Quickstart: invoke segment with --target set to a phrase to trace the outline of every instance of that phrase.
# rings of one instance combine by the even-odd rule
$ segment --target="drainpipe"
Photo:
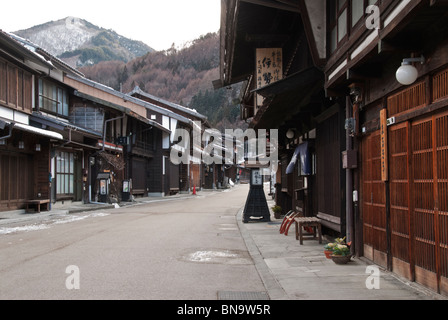
[[[352,241],[353,223],[353,170],[348,168],[346,170],[346,239],[347,243]],[[346,100],[346,119],[352,118],[351,112],[352,106],[351,97],[347,95]],[[346,150],[351,150],[353,145],[352,140],[349,130],[346,130]]]
[[[9,134],[7,136],[1,137],[0,136],[0,140],[5,140],[9,139],[12,135],[13,127],[14,127],[14,123],[11,123],[9,127]]]
[[[72,142],[72,130],[73,129],[69,128],[69,138],[67,142],[63,143],[63,144],[56,147],[56,148],[60,148],[64,147]]]

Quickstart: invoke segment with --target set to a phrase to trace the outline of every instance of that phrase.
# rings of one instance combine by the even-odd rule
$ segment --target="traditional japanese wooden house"
[[[103,139],[98,142],[102,152],[96,152],[90,159],[91,165],[99,170],[92,170],[90,181],[101,180],[105,173],[111,172],[111,168],[104,170],[97,167],[97,162],[94,158],[99,156],[100,164],[106,164],[122,171],[122,177],[116,180],[115,192],[120,200],[130,200],[130,196],[163,196],[179,190],[179,176],[176,170],[170,170],[168,157],[171,144],[170,137],[178,122],[188,120],[169,111],[87,79],[76,77],[66,77],[65,82],[76,90],[75,94],[77,98],[79,108],[96,108],[102,114],[108,115],[101,129]],[[82,117],[86,115],[86,110],[81,110],[79,121],[83,121]],[[94,194],[102,190],[97,187],[93,187]],[[151,113],[148,117],[150,111],[158,114],[154,117]],[[101,143],[106,140],[106,144]]]
[[[178,127],[188,131],[190,135],[190,150],[188,150],[190,157],[189,163],[183,163],[179,165],[180,192],[191,192],[195,188],[199,190],[206,185],[204,181],[204,169],[201,157],[193,157],[196,155],[201,155],[203,148],[202,136],[205,129],[210,128],[207,117],[194,110],[166,100],[152,95],[142,90],[137,86],[128,94],[134,97],[138,98],[149,103],[170,111],[189,120],[188,122],[184,121],[179,122],[183,125]],[[151,114],[147,116],[155,116]]]
[[[63,89],[54,89],[52,97],[43,102],[44,90],[43,78],[48,83],[55,83],[61,80],[66,73],[73,74],[79,73],[57,60],[50,60],[44,51],[39,49],[26,41],[11,34],[0,31],[0,130],[2,131],[0,141],[0,211],[21,210],[32,205],[38,208],[42,205],[50,206],[52,178],[50,167],[51,157],[53,146],[64,143],[64,137],[62,133],[53,131],[46,127],[35,126],[34,117],[41,107],[59,106],[55,112],[65,112],[67,106],[64,98]]]
[[[253,126],[276,127],[288,135],[289,140],[279,145],[284,148],[280,156],[282,170],[291,164],[290,153],[284,149],[295,150],[291,142],[308,142],[311,155],[311,176],[307,175],[307,186],[303,192],[304,196],[311,193],[311,213],[319,217],[327,227],[347,236],[355,253],[440,293],[447,294],[448,267],[447,160],[447,78],[448,63],[447,48],[447,23],[448,7],[446,1],[336,0],[270,1],[222,1],[221,86],[243,80],[249,83],[242,104],[242,116],[250,121]],[[269,85],[262,83],[260,88],[250,84],[257,76],[253,70],[259,59],[254,59],[256,47],[283,48],[283,79]],[[295,65],[289,54],[302,51],[305,45],[297,40],[295,50],[288,49],[288,38],[295,33],[302,30],[308,49],[298,56],[312,60],[309,70],[319,69],[316,82],[311,75],[300,83],[300,74],[288,76],[289,66]],[[284,174],[278,175],[278,191],[299,190],[289,178],[288,172],[295,170],[292,166]],[[288,191],[286,197],[277,199],[280,205],[286,205],[301,198]],[[260,94],[266,97],[261,107],[255,103],[252,94]],[[293,17],[301,27],[282,28],[289,22],[288,17]],[[304,92],[313,92],[311,100],[300,104]],[[288,95],[279,89],[287,82],[292,92]],[[312,83],[322,87],[324,94],[317,87],[315,91],[306,86]]]
[[[321,69],[325,58],[316,46],[309,21],[301,14],[305,5],[298,1],[231,1],[222,1],[221,48],[221,80],[214,83],[216,87],[245,81],[245,88],[241,104],[241,117],[249,122],[252,129],[278,129],[280,166],[277,173],[276,194],[276,203],[282,207],[284,213],[293,210],[299,211],[306,215],[322,217],[327,227],[339,233],[344,229],[344,220],[340,218],[345,206],[341,200],[344,196],[344,173],[340,164],[340,152],[344,149],[345,143],[342,111],[324,99],[324,78]]]
[[[354,182],[347,187],[347,216],[350,221],[349,231],[356,242],[357,252],[384,267],[441,293],[448,294],[448,210],[447,173],[448,87],[447,81],[448,69],[448,7],[446,1],[341,1],[327,2],[327,48],[328,59],[325,69],[325,86],[328,96],[346,104],[346,117],[351,124],[347,136],[347,178]],[[354,191],[359,194],[358,199],[351,198]]]
[[[4,210],[22,209],[28,205],[37,203],[58,205],[76,201],[91,202],[120,202],[125,194],[129,200],[134,185],[136,194],[148,195],[152,192],[163,195],[169,193],[170,188],[162,160],[163,139],[171,134],[171,129],[147,118],[149,104],[87,79],[80,73],[30,42],[6,33],[1,33],[2,48],[2,73],[0,79],[2,88],[2,122],[5,134],[2,139],[4,154],[1,166],[4,178],[3,196]],[[143,163],[146,171],[141,171],[138,163]],[[173,184],[179,189],[178,175]],[[154,174],[148,174],[149,168],[153,168]]]

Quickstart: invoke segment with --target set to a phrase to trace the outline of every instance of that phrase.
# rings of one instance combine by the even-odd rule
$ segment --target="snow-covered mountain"
[[[27,39],[36,44],[53,55],[57,56],[74,67],[78,67],[88,65],[92,65],[102,61],[119,60],[126,62],[154,51],[152,48],[140,41],[135,41],[119,35],[114,31],[101,28],[92,24],[85,20],[74,17],[69,17],[57,21],[53,21],[24,30],[17,31],[12,33]]]

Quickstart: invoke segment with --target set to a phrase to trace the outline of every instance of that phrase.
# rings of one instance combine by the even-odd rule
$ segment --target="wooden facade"
[[[178,128],[188,131],[190,136],[190,150],[188,150],[190,157],[190,161],[176,166],[169,162],[166,162],[166,167],[172,177],[165,182],[166,187],[164,192],[173,193],[178,193],[193,192],[194,187],[198,190],[204,187],[207,188],[208,184],[205,181],[205,177],[204,168],[201,159],[194,159],[193,157],[197,152],[193,148],[198,148],[202,153],[203,144],[202,139],[202,135],[205,129],[210,128],[207,118],[193,110],[185,107],[165,100],[145,92],[137,86],[128,94],[132,96],[147,102],[154,106],[148,110],[148,118],[153,117],[156,121],[163,122],[163,116],[176,114],[175,120],[179,121]],[[169,158],[169,152],[165,152],[164,156]],[[193,140],[197,134],[199,141]]]
[[[278,173],[276,201],[283,208],[301,211],[303,207],[323,221],[325,232],[334,235],[347,236],[355,253],[413,281],[420,283],[442,294],[447,294],[447,241],[448,237],[447,206],[447,171],[448,55],[448,45],[446,17],[448,9],[444,1],[404,1],[381,0],[363,1],[337,0],[268,1],[262,2],[230,0],[223,2],[221,45],[221,84],[226,85],[242,81],[249,83],[255,76],[255,61],[251,60],[257,47],[283,48],[284,70],[295,65],[295,53],[311,59],[308,69],[314,65],[323,76],[323,81],[315,80],[316,87],[306,87],[299,80],[300,76],[294,77],[285,72],[284,78],[276,83],[257,89],[248,85],[242,100],[242,115],[255,127],[277,128],[281,137],[291,128],[295,133],[293,139],[280,141],[281,165]],[[296,192],[301,182],[295,171],[292,178],[285,172],[295,147],[303,141],[313,141],[314,173],[307,177],[310,181],[307,192]],[[400,84],[394,76],[403,59],[424,56],[424,63],[415,63],[419,78],[413,84],[406,86]],[[254,92],[264,94],[264,104],[257,110],[252,104]],[[285,28],[290,18],[296,19],[296,29]],[[305,42],[301,42],[298,30],[303,30]],[[300,93],[304,91],[313,92],[309,98]],[[288,39],[294,39],[296,46],[289,46]],[[261,27],[260,20],[272,22]],[[306,193],[312,201],[303,201]],[[274,17],[282,17],[276,24]]]
[[[360,166],[352,171],[355,183],[352,189],[360,192],[360,223],[352,225],[356,232],[357,253],[394,272],[444,294],[448,293],[446,267],[446,240],[448,233],[446,221],[446,148],[446,116],[448,109],[446,74],[448,66],[446,27],[446,6],[438,2],[416,1],[408,2],[379,1],[375,3],[380,10],[382,24],[378,30],[361,27],[348,29],[346,40],[341,42],[329,58],[326,69],[326,88],[329,95],[335,97],[346,94],[353,104],[347,104],[348,116],[357,120],[359,125],[351,134],[350,141],[360,160]],[[425,64],[415,64],[419,74],[417,81],[409,86],[400,85],[394,75],[404,58],[425,55]],[[437,34],[431,41],[425,36],[436,30]]]
[[[173,134],[178,124],[192,128],[191,120],[182,115],[187,108],[180,107],[177,113],[112,89],[87,79],[79,72],[28,41],[7,33],[0,32],[0,211],[23,210],[34,200],[50,202],[49,208],[75,202],[97,202],[106,203],[132,200],[132,196],[170,195],[189,185],[189,179],[183,179],[178,166],[174,166],[169,160]],[[206,118],[196,113],[201,122],[206,124]]]

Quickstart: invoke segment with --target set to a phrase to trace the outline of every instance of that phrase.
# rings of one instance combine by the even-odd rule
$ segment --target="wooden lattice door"
[[[436,272],[436,255],[435,222],[434,180],[434,172],[433,123],[432,118],[412,123],[412,153],[413,175],[413,202],[414,238],[413,249],[415,253],[415,263],[416,281],[433,288],[437,287]]]
[[[416,281],[441,292],[448,293],[448,171],[447,167],[448,157],[448,113],[444,113],[416,122],[412,123],[412,151],[413,181],[412,185],[413,191],[413,225],[414,239],[413,246],[415,266],[415,275]]]
[[[395,272],[409,279],[413,278],[410,267],[412,254],[411,249],[411,208],[410,204],[411,200],[411,190],[409,182],[410,178],[410,167],[409,162],[410,158],[409,143],[409,123],[407,122],[402,124],[394,126],[389,129],[389,159],[390,207],[390,231],[392,263],[392,267]]]
[[[364,255],[369,259],[382,266],[387,266],[387,257],[386,216],[385,185],[381,177],[381,147],[380,132],[378,131],[365,138],[363,142],[362,153],[362,176],[363,184],[362,199],[363,227]]]
[[[435,129],[436,127],[435,138],[436,150],[435,150],[437,182],[435,190],[436,194],[436,218],[435,233],[438,240],[437,260],[439,265],[438,268],[438,276],[440,291],[445,294],[448,294],[448,113],[446,113],[435,117]]]

